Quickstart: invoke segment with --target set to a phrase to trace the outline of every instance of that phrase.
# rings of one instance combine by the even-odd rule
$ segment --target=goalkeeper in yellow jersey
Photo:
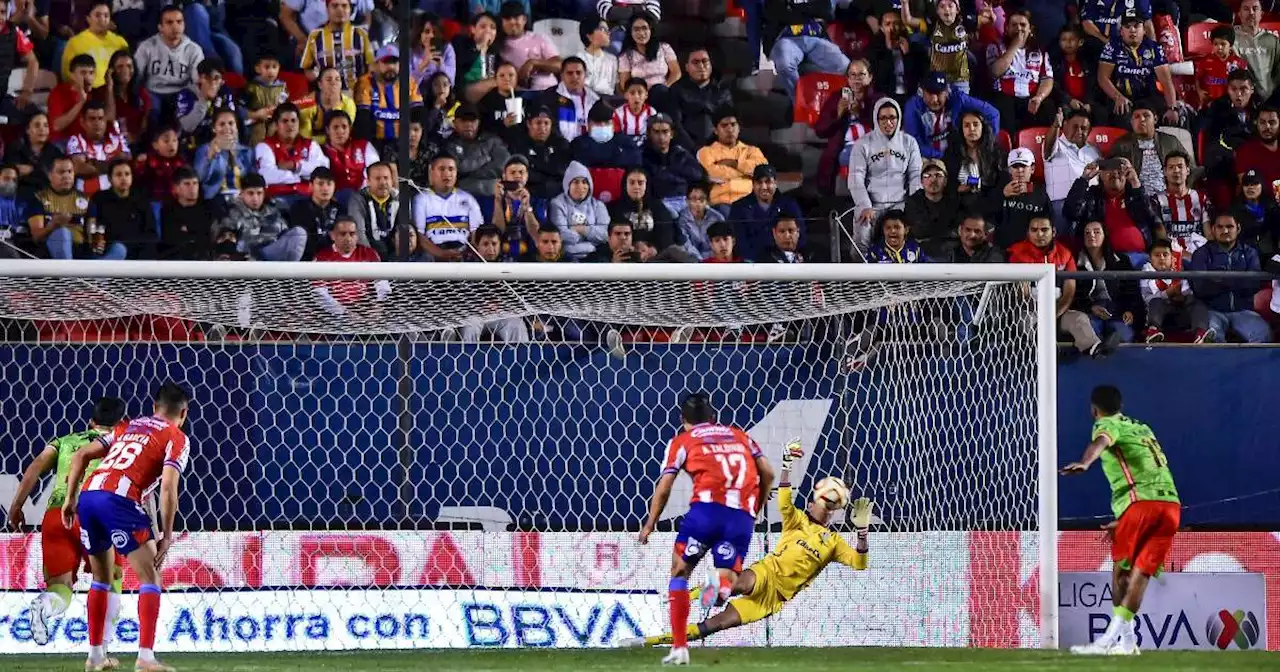
[[[730,600],[724,610],[704,621],[688,627],[688,640],[698,640],[724,630],[759,621],[779,612],[788,601],[809,585],[828,564],[835,561],[857,570],[866,569],[868,560],[868,530],[873,504],[868,498],[859,498],[853,502],[853,523],[857,532],[856,550],[828,526],[835,511],[824,502],[815,498],[803,511],[795,507],[789,481],[791,464],[804,453],[798,441],[793,441],[784,450],[779,488],[779,508],[783,521],[783,534],[775,550],[740,573],[733,585],[732,594],[740,597]],[[658,636],[625,639],[618,642],[619,647],[659,646],[672,643],[672,634],[666,633]]]

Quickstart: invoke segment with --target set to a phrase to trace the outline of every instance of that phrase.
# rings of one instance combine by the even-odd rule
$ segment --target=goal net
[[[667,443],[678,430],[678,402],[686,391],[708,391],[722,421],[746,428],[776,466],[785,443],[799,436],[807,451],[791,478],[800,500],[821,477],[837,474],[877,504],[865,573],[834,564],[773,619],[710,637],[708,645],[805,646],[1055,646],[1054,517],[1052,271],[1040,266],[901,266],[338,264],[0,262],[0,344],[4,506],[29,459],[54,437],[82,429],[97,397],[119,396],[134,417],[150,412],[149,394],[165,379],[182,383],[191,393],[192,458],[182,484],[177,540],[163,569],[164,594],[158,648],[163,651],[239,651],[470,647],[597,647],[666,630],[666,586],[675,524],[687,509],[691,486],[683,475],[648,546],[635,542]],[[18,624],[43,581],[39,532],[0,535],[0,618]],[[79,595],[44,648],[30,642],[30,629],[0,627],[0,652],[79,652],[85,645],[83,598]],[[776,498],[753,539],[748,563],[768,552],[781,536]],[[137,627],[130,571],[115,648],[136,647]],[[47,478],[23,510],[28,524],[39,525],[51,487]],[[853,538],[841,511],[833,530]]]

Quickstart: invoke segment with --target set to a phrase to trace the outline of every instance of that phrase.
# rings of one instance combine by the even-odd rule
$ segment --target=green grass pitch
[[[1135,658],[1074,657],[1064,652],[1029,650],[917,649],[864,648],[826,649],[723,649],[691,648],[693,667],[738,672],[758,670],[860,670],[875,671],[910,670],[916,672],[932,670],[988,672],[1004,670],[1091,672],[1118,672],[1126,670],[1226,672],[1280,670],[1280,652],[1149,652]],[[170,655],[163,658],[181,672],[276,672],[280,671],[391,672],[488,672],[599,671],[659,670],[663,649],[644,650],[472,651],[403,651],[314,654],[290,653],[256,654]],[[19,672],[75,671],[83,669],[83,657],[51,656],[0,656],[0,671]],[[132,670],[133,656],[121,656],[121,670]]]

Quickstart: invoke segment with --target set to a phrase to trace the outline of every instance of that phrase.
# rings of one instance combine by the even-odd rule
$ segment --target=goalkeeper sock
[[[58,615],[63,613],[70,605],[73,599],[71,587],[63,584],[55,584],[47,586],[45,594],[49,597],[48,603],[52,606],[53,615]]]
[[[721,605],[725,604],[731,595],[733,583],[727,575],[721,574],[719,577],[719,599],[717,604]]]
[[[672,648],[687,648],[687,625],[690,608],[689,590],[686,577],[673,577],[669,583],[669,611],[671,624]]]

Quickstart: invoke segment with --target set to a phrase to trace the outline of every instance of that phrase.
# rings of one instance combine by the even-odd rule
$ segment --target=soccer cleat
[[[1120,640],[1116,644],[1106,651],[1105,655],[1114,656],[1133,656],[1140,655],[1140,650],[1136,643],[1127,644]]]
[[[35,643],[42,646],[48,644],[50,637],[49,621],[51,609],[46,595],[42,594],[32,602],[30,609],[30,617],[32,638]]]
[[[1077,645],[1070,647],[1070,653],[1077,655],[1107,655],[1114,644],[1103,640],[1099,640],[1087,645]]]
[[[706,612],[717,606],[719,596],[718,587],[718,575],[713,572],[708,574],[702,585],[699,588],[699,606]]]
[[[140,659],[135,662],[135,672],[176,672],[176,669],[157,660],[144,661]]]
[[[1165,334],[1159,329],[1155,327],[1147,327],[1145,334],[1145,342],[1150,344],[1163,342],[1166,338]]]
[[[662,660],[663,665],[690,665],[689,652],[687,647],[673,648]]]
[[[101,660],[96,662],[92,660],[86,660],[85,667],[86,672],[101,672],[109,670],[114,670],[119,668],[120,664],[118,659],[110,657],[106,657]]]
[[[643,648],[646,644],[646,639],[643,637],[632,637],[630,638],[626,638],[619,640],[615,643],[615,648]]]

